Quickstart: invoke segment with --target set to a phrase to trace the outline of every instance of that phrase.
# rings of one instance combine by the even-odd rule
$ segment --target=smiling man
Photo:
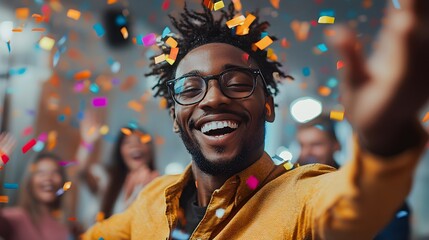
[[[390,8],[380,39],[382,43],[370,60],[371,65],[365,65],[355,47],[356,41],[345,29],[337,29],[333,42],[343,55],[349,70],[342,87],[342,101],[356,133],[356,150],[352,160],[338,171],[329,166],[318,164],[295,168],[287,163],[277,167],[264,151],[265,122],[272,122],[275,118],[273,97],[278,91],[274,76],[287,77],[279,68],[280,64],[267,58],[267,52],[254,47],[269,24],[250,20],[240,27],[230,30],[223,22],[236,17],[232,6],[216,20],[207,6],[202,13],[186,10],[177,18],[171,17],[173,24],[181,35],[175,37],[178,43],[179,52],[175,60],[152,65],[152,72],[148,74],[158,76],[159,80],[155,87],[157,95],[167,100],[174,131],[180,135],[193,160],[182,175],[165,176],[155,180],[142,191],[138,199],[126,212],[114,216],[96,225],[85,234],[84,239],[312,239],[371,239],[391,218],[410,190],[413,173],[427,137],[417,119],[418,112],[428,99],[426,73],[423,63],[429,61],[428,29],[424,27],[427,22],[428,0],[405,2],[400,11]],[[164,55],[172,52],[170,43],[162,45]],[[246,23],[252,22],[248,29]]]

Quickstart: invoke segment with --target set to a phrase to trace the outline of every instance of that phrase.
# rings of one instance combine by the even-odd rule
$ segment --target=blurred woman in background
[[[67,214],[62,210],[63,200],[63,185],[67,180],[64,170],[59,164],[60,158],[54,154],[48,153],[40,153],[26,171],[26,175],[21,186],[21,193],[18,206],[14,207],[1,209],[0,214],[0,236],[7,240],[61,240],[72,239],[72,234],[67,225],[66,218]],[[14,141],[12,137],[4,135],[0,137],[0,148],[5,153],[4,149],[8,149],[8,155],[12,152]]]

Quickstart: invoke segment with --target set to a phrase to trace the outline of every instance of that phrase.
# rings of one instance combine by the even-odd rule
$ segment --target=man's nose
[[[207,88],[207,92],[205,96],[199,104],[201,108],[206,108],[204,107],[213,108],[218,108],[219,106],[229,104],[231,101],[231,99],[224,95],[218,83],[218,81],[209,81],[208,84]]]

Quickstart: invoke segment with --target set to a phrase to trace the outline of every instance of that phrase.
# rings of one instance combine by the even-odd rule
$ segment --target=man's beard
[[[180,135],[185,146],[188,151],[191,155],[196,164],[199,169],[208,174],[214,176],[224,176],[229,177],[235,174],[240,172],[250,166],[254,162],[249,162],[249,156],[254,149],[264,144],[265,134],[265,114],[259,124],[263,124],[262,130],[263,132],[263,137],[260,139],[252,139],[249,144],[245,143],[239,153],[233,159],[229,159],[225,161],[219,162],[211,162],[202,154],[201,147],[198,142],[192,140],[190,136],[185,132],[183,128],[179,124]],[[219,147],[215,149],[217,153],[222,153],[226,149],[223,147]]]

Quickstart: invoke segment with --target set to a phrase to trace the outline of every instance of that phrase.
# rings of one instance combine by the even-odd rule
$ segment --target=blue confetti
[[[335,11],[333,10],[322,10],[319,15],[320,16],[326,16],[335,17]]]
[[[32,151],[39,152],[40,152],[44,149],[45,145],[42,141],[37,141],[36,145],[34,145],[32,149],[34,150]]]
[[[399,1],[400,0],[392,0],[393,4],[396,9],[400,9],[401,7]]]
[[[322,52],[324,52],[328,51],[328,47],[324,44],[320,44],[316,47]]]
[[[268,36],[268,32],[262,32],[261,35],[261,39],[267,36]]]
[[[56,51],[53,58],[53,67],[56,67],[59,61],[60,57],[60,51]]]
[[[137,34],[136,41],[137,45],[143,45],[143,39],[142,41],[143,35],[139,34],[138,36]]]
[[[102,37],[105,33],[105,31],[103,27],[100,23],[95,23],[97,24],[93,25],[93,29],[94,29],[98,37]]]
[[[327,87],[332,88],[336,87],[338,84],[338,80],[335,78],[331,78],[327,81],[326,85]]]
[[[174,229],[172,232],[171,238],[181,240],[185,240],[189,239],[190,235],[178,229]]]
[[[58,121],[61,122],[65,121],[66,117],[64,114],[62,114],[58,116]]]
[[[305,77],[307,77],[311,75],[311,69],[308,67],[306,67],[302,69],[302,72]]]
[[[115,19],[116,25],[120,26],[124,26],[125,25],[127,21],[125,17],[123,15],[119,15],[118,17],[117,15],[116,21]]]
[[[66,41],[67,40],[67,36],[66,35],[62,37],[57,43],[58,47],[59,46],[63,45]]]
[[[4,183],[3,186],[5,189],[18,189],[19,186],[18,183]]]
[[[89,88],[90,91],[94,93],[98,93],[100,88],[99,87],[96,83],[92,83]]]
[[[26,72],[26,68],[21,68],[17,69],[10,69],[9,74],[12,75],[21,75],[25,73]]]
[[[168,28],[170,27],[165,27],[165,28],[162,33],[162,38],[166,37],[167,35],[168,34],[172,31]]]
[[[10,41],[9,41],[7,42],[6,42],[8,49],[9,54],[11,51]]]
[[[396,218],[400,218],[404,217],[408,215],[408,212],[406,211],[400,211],[396,214]]]

